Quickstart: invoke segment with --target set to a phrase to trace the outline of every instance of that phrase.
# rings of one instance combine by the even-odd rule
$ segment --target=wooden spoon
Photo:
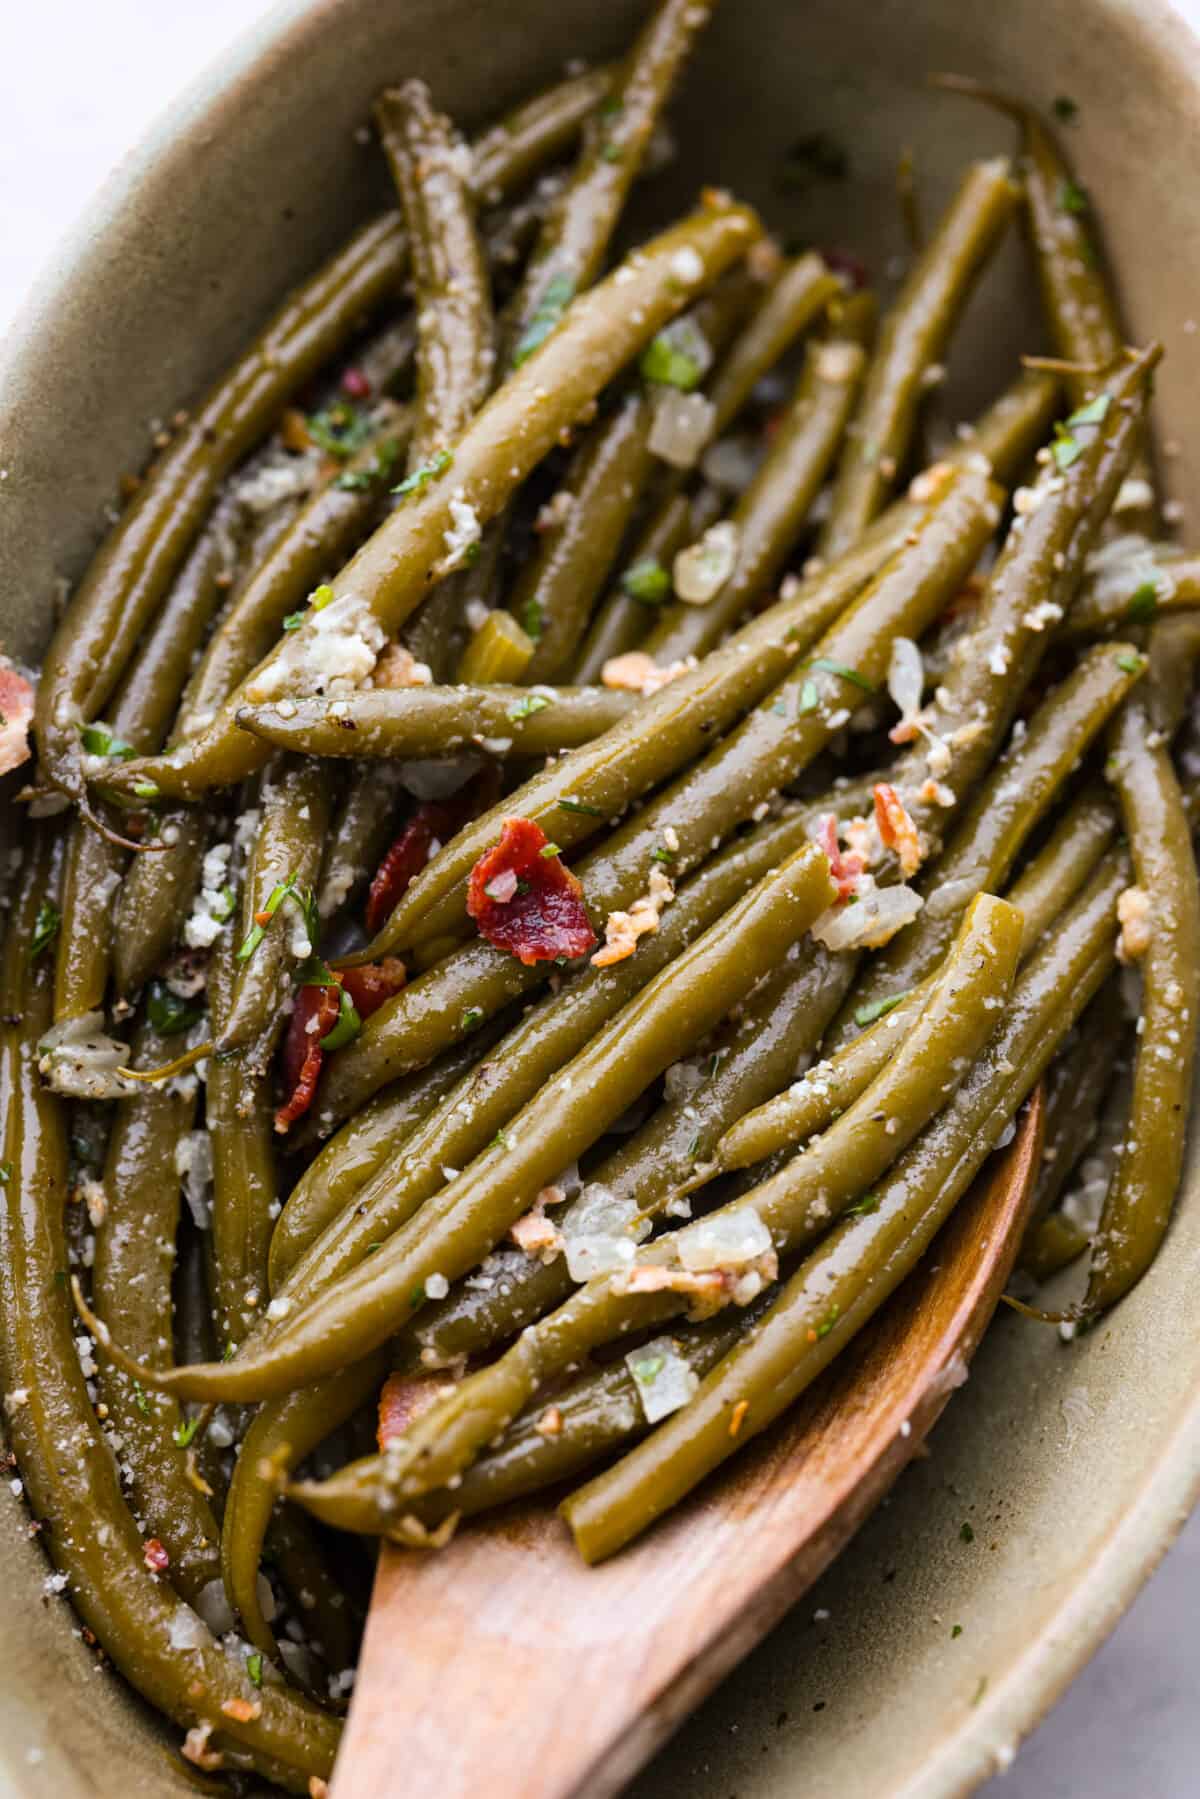
[[[353,1703],[333,1782],[333,1799],[598,1799],[617,1792],[720,1678],[765,1635],[850,1539],[917,1450],[958,1384],[1004,1289],[1028,1215],[1041,1145],[1042,1109],[1039,1089],[1007,1150],[993,1159],[913,1275],[792,1412],[633,1547],[598,1568],[586,1568],[552,1509],[527,1505],[472,1522],[441,1553],[382,1549]]]

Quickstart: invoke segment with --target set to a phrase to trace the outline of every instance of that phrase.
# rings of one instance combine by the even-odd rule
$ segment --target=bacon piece
[[[906,880],[919,869],[923,857],[919,835],[914,822],[891,783],[878,783],[874,788],[875,819],[882,842],[897,853],[902,873]]]
[[[415,878],[424,869],[434,844],[445,844],[463,825],[493,804],[498,790],[498,771],[490,764],[454,795],[443,801],[423,803],[415,810],[386,853],[372,881],[366,904],[365,919],[367,930],[373,935],[379,930]]]
[[[373,670],[372,679],[375,688],[397,690],[430,684],[432,680],[432,673],[429,666],[417,660],[402,644],[391,642],[386,645]]]
[[[539,961],[584,956],[598,941],[583,903],[581,885],[556,854],[542,855],[549,842],[538,823],[524,818],[505,819],[499,842],[476,862],[469,879],[467,909],[487,941],[512,954],[527,966]]]
[[[386,1449],[390,1443],[402,1436],[412,1423],[431,1407],[447,1390],[446,1379],[430,1376],[407,1376],[393,1372],[387,1378],[380,1393],[377,1437],[380,1450]]]
[[[165,1573],[169,1567],[169,1554],[158,1538],[150,1538],[143,1543],[143,1559],[148,1570],[154,1573]]]
[[[31,751],[28,733],[34,710],[34,690],[30,681],[21,675],[9,659],[0,654],[0,776],[10,772],[29,758]]]
[[[282,1056],[283,1091],[289,1096],[275,1114],[275,1131],[285,1133],[295,1121],[306,1113],[313,1102],[324,1057],[320,1044],[336,1023],[340,1012],[340,984],[335,980],[332,984],[321,986],[304,986],[299,989],[285,1035]]]
[[[339,978],[361,1018],[365,1020],[387,1000],[404,987],[406,980],[405,964],[398,957],[388,956],[379,961],[340,971]]]
[[[858,850],[843,851],[838,840],[838,820],[835,814],[827,814],[820,820],[816,835],[816,841],[826,854],[830,867],[830,874],[836,886],[839,900],[845,900],[856,890],[859,878],[867,866],[866,859]]]

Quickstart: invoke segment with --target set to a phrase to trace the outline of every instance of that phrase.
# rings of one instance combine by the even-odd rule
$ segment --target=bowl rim
[[[960,1799],[997,1770],[997,1742],[1015,1747],[1044,1718],[1113,1629],[1175,1541],[1200,1497],[1200,1388],[1154,1462],[1147,1470],[1135,1498],[1118,1520],[1086,1579],[1078,1581],[1010,1670],[964,1721],[946,1731],[929,1760],[901,1785],[890,1787],[890,1799]],[[243,28],[158,109],[150,124],[81,204],[71,225],[56,241],[20,300],[0,344],[0,396],[20,384],[23,365],[38,356],[40,340],[55,336],[54,327],[102,235],[139,205],[139,191],[154,168],[223,109],[240,83],[253,81],[266,60],[290,59],[302,52],[302,40],[324,15],[338,11],[340,0],[280,0]],[[1094,11],[1126,25],[1132,20],[1166,78],[1191,87],[1200,105],[1200,9],[1194,26],[1171,0],[1090,0]]]

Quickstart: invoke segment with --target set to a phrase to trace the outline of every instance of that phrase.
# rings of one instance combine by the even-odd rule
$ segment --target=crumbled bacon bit
[[[677,660],[666,667],[661,667],[647,653],[635,650],[609,659],[603,666],[601,676],[602,684],[611,689],[632,691],[648,697],[673,681],[691,668],[688,660]]]
[[[159,1539],[152,1538],[145,1541],[143,1545],[143,1559],[148,1570],[153,1573],[165,1573],[169,1567],[169,1554]]]
[[[280,426],[280,440],[284,447],[292,452],[303,453],[313,448],[314,442],[309,432],[304,414],[297,409],[289,408],[284,412]]]
[[[432,672],[428,665],[416,659],[404,645],[393,641],[386,645],[372,670],[372,682],[376,689],[398,690],[431,684]]]
[[[930,776],[922,784],[918,792],[918,797],[924,804],[935,804],[943,808],[953,807],[957,799],[953,791],[943,783]]]
[[[442,801],[423,803],[416,809],[386,852],[372,881],[366,902],[365,919],[367,930],[374,936],[403,896],[412,880],[423,871],[434,845],[447,843],[463,825],[493,804],[499,779],[493,764],[488,766],[452,797]]]
[[[559,1407],[551,1405],[541,1414],[535,1426],[535,1430],[540,1434],[546,1437],[552,1437],[561,1433],[563,1425],[562,1415]]]
[[[386,956],[379,961],[340,971],[338,976],[362,1019],[370,1017],[384,1002],[402,989],[406,982],[405,964],[398,957]]]
[[[429,1376],[408,1376],[393,1372],[387,1378],[380,1393],[377,1436],[380,1451],[386,1449],[390,1443],[402,1437],[414,1421],[430,1409],[448,1390],[445,1380]]]
[[[362,368],[351,365],[344,369],[340,378],[340,385],[343,392],[353,399],[362,400],[371,396],[371,383]]]
[[[9,658],[0,654],[0,775],[6,774],[30,758],[31,750],[28,733],[34,710],[34,688],[30,681],[20,674]]]
[[[592,966],[606,967],[632,956],[641,937],[656,932],[661,921],[661,911],[674,897],[674,886],[659,868],[651,870],[648,894],[639,898],[628,912],[619,910],[609,913],[605,928],[606,944],[591,958]]]
[[[282,1054],[282,1086],[287,1098],[276,1112],[274,1122],[276,1133],[285,1133],[295,1121],[306,1113],[313,1102],[324,1057],[320,1042],[335,1027],[340,1011],[340,987],[336,981],[328,986],[304,986],[298,991],[285,1035]]]
[[[858,850],[843,851],[839,842],[839,822],[835,814],[826,814],[819,822],[815,840],[824,851],[829,862],[831,876],[836,886],[838,899],[845,901],[857,888],[859,878],[867,867],[867,858]]]
[[[907,881],[919,868],[922,860],[921,842],[915,824],[896,791],[890,783],[877,783],[874,788],[875,817],[882,842],[898,854],[901,871]]]
[[[506,818],[499,841],[476,862],[469,879],[467,909],[486,941],[514,955],[528,967],[539,961],[579,957],[593,948],[597,940],[583,902],[581,885],[557,854],[542,854],[549,844],[545,834],[536,822],[523,818]],[[493,884],[508,872],[516,877],[516,888],[510,899],[501,902],[494,897]]]
[[[853,253],[843,248],[833,247],[823,249],[821,254],[830,271],[843,277],[853,290],[864,289],[869,283],[869,271],[864,261]]]
[[[222,1713],[242,1723],[250,1722],[260,1717],[262,1713],[262,1701],[252,1701],[239,1697],[234,1697],[222,1701],[220,1709]]]
[[[309,1777],[308,1788],[309,1799],[329,1799],[329,1786],[321,1777],[314,1775]]]
[[[568,489],[561,489],[553,495],[552,499],[540,508],[535,518],[534,529],[539,535],[561,528],[565,523],[575,503],[575,495]]]
[[[1118,896],[1117,914],[1121,929],[1117,947],[1117,957],[1123,964],[1140,959],[1149,947],[1152,939],[1151,900],[1147,890],[1137,886],[1129,886]]]
[[[560,1204],[565,1198],[562,1188],[548,1187],[540,1191],[532,1208],[514,1223],[510,1230],[511,1240],[527,1254],[548,1263],[562,1253],[564,1245],[561,1234],[552,1221],[544,1215],[547,1204]]]

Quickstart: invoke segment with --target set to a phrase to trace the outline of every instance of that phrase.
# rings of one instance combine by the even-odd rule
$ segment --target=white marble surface
[[[96,7],[79,0],[40,0],[36,6],[13,6],[6,17],[4,57],[0,59],[0,331],[13,314],[33,276],[93,191],[169,98],[243,27],[269,9],[253,0],[108,0]],[[1103,1649],[1024,1748],[1009,1772],[987,1788],[990,1799],[1192,1799],[1200,1792],[1200,1715],[1196,1708],[1197,1620],[1200,1616],[1200,1514]],[[1200,0],[1190,0],[1180,9],[1200,23]]]

